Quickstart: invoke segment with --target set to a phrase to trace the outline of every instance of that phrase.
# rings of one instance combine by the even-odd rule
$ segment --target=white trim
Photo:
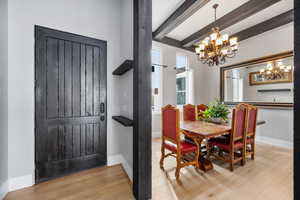
[[[9,190],[10,192],[13,191],[28,187],[32,186],[33,184],[34,186],[34,182],[33,175],[31,174],[23,176],[22,176],[9,179]]]
[[[293,142],[286,141],[284,140],[276,139],[268,137],[260,136],[256,136],[256,140],[258,143],[262,143],[271,145],[285,148],[293,149]]]
[[[121,154],[117,154],[117,155],[108,156],[107,162],[107,166],[111,166],[119,164],[121,164],[123,160],[123,156]]]
[[[122,164],[122,166],[127,174],[130,180],[132,181],[132,167],[131,167],[123,156],[124,155],[118,154],[116,155],[108,156],[108,159],[107,166],[111,166],[119,164]]]
[[[132,174],[133,171],[131,167],[126,160],[126,159],[123,158],[122,165],[129,178],[131,181],[132,182],[133,181]]]
[[[6,181],[0,185],[0,200],[4,199],[4,198],[8,192],[9,191],[8,188],[8,181]]]
[[[161,136],[161,132],[159,131],[153,131],[152,134],[152,138],[160,138]]]

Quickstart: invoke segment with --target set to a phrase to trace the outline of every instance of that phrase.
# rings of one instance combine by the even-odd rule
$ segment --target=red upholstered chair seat
[[[180,149],[182,154],[183,152],[183,154],[197,151],[197,146],[191,143],[189,143],[185,141],[181,141],[180,144]],[[174,153],[178,152],[177,151],[177,145],[170,142],[166,141],[164,145],[165,148],[173,152]]]
[[[247,140],[247,144],[251,144],[254,143],[254,138],[248,138]]]
[[[230,143],[216,142],[210,142],[210,145],[213,146],[217,146],[222,149],[229,151],[230,151]],[[237,150],[243,148],[243,142],[238,141],[234,143],[234,149]]]

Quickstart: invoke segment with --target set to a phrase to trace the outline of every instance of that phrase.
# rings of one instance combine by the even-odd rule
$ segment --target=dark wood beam
[[[291,22],[293,22],[294,16],[294,11],[293,9],[274,17],[270,19],[255,25],[251,27],[241,31],[233,35],[233,36],[238,37],[238,40],[239,42],[247,39],[254,36],[261,34],[265,32],[276,28],[282,26]]]
[[[182,46],[180,41],[178,40],[167,37],[165,37],[161,39],[157,39],[153,38],[154,41],[158,42],[171,46],[185,50],[193,52],[195,52],[194,47],[184,47]]]
[[[136,200],[144,200],[151,199],[152,191],[152,163],[151,159],[152,155],[152,148],[151,144],[152,138],[152,127],[151,122],[152,118],[151,101],[151,77],[152,69],[151,60],[152,38],[152,0],[133,0],[134,10],[134,35],[133,70],[133,146],[133,192]]]
[[[206,4],[211,0],[187,0],[173,13],[155,30],[153,34],[153,38],[157,39],[161,39],[167,35],[169,33],[175,28],[182,23]]]
[[[189,47],[205,38],[211,31],[213,27],[217,26],[222,30],[223,30],[245,19],[250,16],[255,14],[264,9],[280,1],[280,0],[250,0],[234,10],[220,18],[214,23],[210,24],[198,31],[188,37],[181,42],[184,47]]]
[[[294,194],[294,199],[300,199],[300,189],[299,191],[300,185],[300,135],[298,134],[300,131],[300,122],[299,124],[300,118],[300,1],[296,0],[294,2],[294,58],[294,119],[293,123],[294,127],[293,141],[294,145],[294,157],[293,155],[294,161],[294,190],[293,188]]]

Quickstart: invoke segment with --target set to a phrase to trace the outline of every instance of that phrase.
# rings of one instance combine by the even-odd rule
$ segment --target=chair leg
[[[180,160],[177,155],[176,161],[177,159],[177,164],[175,174],[176,179],[178,180],[179,179],[181,166]]]
[[[165,149],[162,143],[161,150],[161,155],[160,164],[160,168],[163,169],[164,160],[165,156]]]
[[[254,160],[255,158],[255,143],[254,141],[251,145],[251,152],[252,150],[251,159]]]
[[[233,167],[234,163],[233,160],[234,162],[234,151],[231,151],[230,154],[230,170],[233,171],[234,171],[234,165]]]
[[[241,165],[244,166],[246,162],[246,157],[247,149],[247,145],[245,145],[242,151],[242,156]]]

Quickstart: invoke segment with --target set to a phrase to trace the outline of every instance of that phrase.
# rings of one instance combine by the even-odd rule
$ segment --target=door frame
[[[103,153],[104,155],[104,165],[101,166],[107,166],[107,117],[108,113],[107,104],[107,75],[108,77],[107,70],[107,41],[99,39],[89,37],[64,31],[59,30],[46,27],[38,25],[34,25],[34,104],[34,161],[34,178],[35,184],[46,181],[53,178],[48,178],[39,180],[37,176],[36,158],[37,148],[37,144],[36,139],[37,131],[37,91],[40,84],[37,74],[40,72],[39,66],[44,64],[39,64],[38,55],[37,57],[38,52],[38,48],[37,44],[38,34],[42,34],[45,35],[49,33],[61,34],[67,37],[70,41],[79,42],[92,45],[99,44],[100,41],[102,46],[98,46],[100,50],[103,54],[103,59],[102,63],[100,63],[104,65],[103,69],[101,66],[99,72],[106,75],[103,77],[99,77],[101,82],[101,86],[105,88],[100,92],[104,97],[102,98],[105,104],[104,108],[106,112],[103,114],[99,114],[99,118],[104,115],[105,119],[103,126],[105,133],[103,137],[104,141]],[[61,175],[64,176],[69,173]],[[100,100],[99,104],[103,101]],[[70,172],[71,174],[75,172]],[[82,169],[85,170],[87,169]]]
[[[299,188],[300,184],[300,171],[299,173],[300,167],[300,135],[294,133],[299,133],[300,131],[300,122],[299,124],[300,118],[300,1],[298,0],[294,0],[294,124],[294,132],[293,136],[294,146],[294,157],[293,155],[294,163],[294,169],[293,174],[294,172],[294,199],[300,199],[300,192]]]

